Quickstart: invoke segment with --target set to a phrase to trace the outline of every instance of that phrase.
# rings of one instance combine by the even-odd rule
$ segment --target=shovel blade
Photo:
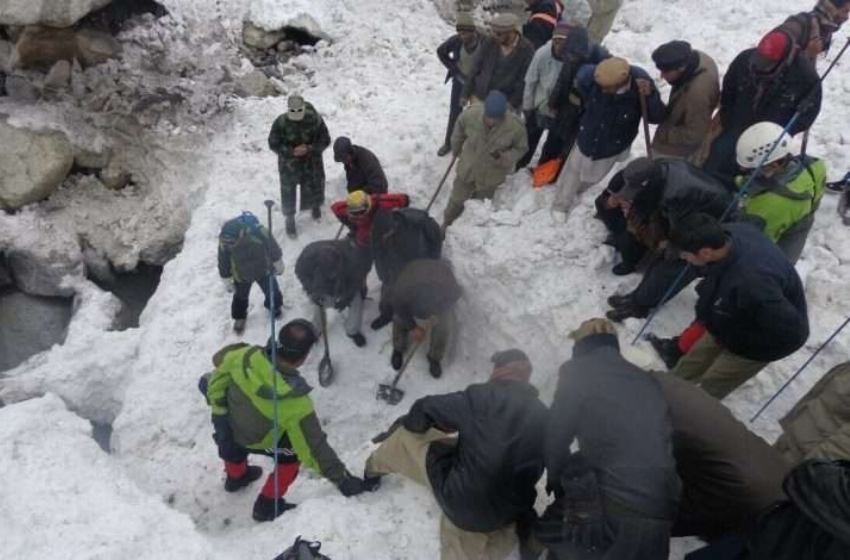
[[[332,384],[335,377],[335,371],[329,357],[326,354],[322,359],[318,367],[318,374],[319,384],[323,387],[327,387]]]
[[[405,394],[404,391],[392,385],[386,384],[379,384],[377,395],[376,394],[377,399],[386,401],[389,405],[397,405],[403,399]]]

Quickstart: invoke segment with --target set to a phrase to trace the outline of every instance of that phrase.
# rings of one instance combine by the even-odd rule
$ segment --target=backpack
[[[319,552],[321,546],[321,542],[311,542],[301,540],[301,536],[298,536],[293,545],[278,556],[273,560],[330,560],[330,558],[324,555]]]
[[[260,280],[268,276],[271,265],[267,241],[261,229],[259,221],[251,212],[244,212],[241,216],[227,222],[222,229],[221,242],[229,247],[233,266],[234,276],[238,281],[247,283]]]

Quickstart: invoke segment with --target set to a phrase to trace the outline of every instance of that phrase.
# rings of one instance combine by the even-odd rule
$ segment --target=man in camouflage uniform
[[[322,118],[313,106],[298,95],[291,95],[288,100],[288,112],[278,117],[273,124],[268,140],[270,149],[278,155],[283,213],[286,218],[286,232],[291,238],[297,234],[294,217],[297,185],[301,185],[301,210],[311,209],[313,219],[318,220],[321,216],[321,206],[324,202],[325,178],[322,153],[330,144],[330,135]]]

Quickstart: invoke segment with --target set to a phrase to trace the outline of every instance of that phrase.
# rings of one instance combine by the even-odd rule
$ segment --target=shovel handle
[[[413,357],[422,343],[421,341],[416,341],[408,354],[405,358],[403,362],[402,366],[394,377],[392,384],[392,388],[396,387],[398,382],[408,366]]]
[[[646,98],[643,94],[639,94],[641,112],[642,116],[642,123],[648,159],[653,162],[653,154],[650,137],[648,118],[648,111]]]
[[[453,156],[451,161],[442,178],[434,194],[430,200],[425,210],[427,212],[429,212],[435,201],[441,191],[444,184],[447,178],[455,164],[459,156]]]

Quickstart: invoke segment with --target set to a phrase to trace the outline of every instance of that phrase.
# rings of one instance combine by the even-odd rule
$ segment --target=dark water
[[[13,368],[32,356],[64,341],[72,312],[72,299],[68,298],[32,296],[19,291],[13,287],[0,290],[0,372]]]
[[[122,303],[122,308],[115,320],[113,328],[120,331],[139,327],[139,318],[149,300],[157,289],[162,272],[162,267],[149,265],[141,263],[135,271],[115,274],[115,281],[107,283],[95,281],[101,288],[114,294]]]

